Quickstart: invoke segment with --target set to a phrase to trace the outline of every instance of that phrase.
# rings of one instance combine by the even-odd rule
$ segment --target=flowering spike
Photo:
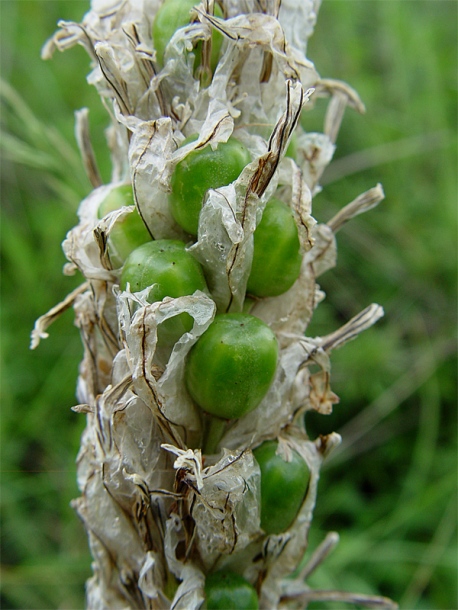
[[[206,596],[206,576],[218,572],[211,582],[224,583],[224,573],[236,572],[257,595],[260,608],[304,607],[312,600],[348,601],[371,607],[395,607],[387,598],[309,589],[305,581],[336,544],[339,536],[330,534],[295,579],[290,578],[306,552],[321,464],[341,440],[338,434],[308,438],[303,415],[312,409],[327,414],[339,400],[330,387],[330,352],[369,328],[383,314],[381,306],[371,305],[340,328],[324,337],[312,338],[305,335],[314,311],[324,297],[315,278],[336,264],[336,231],[354,216],[375,206],[384,196],[380,185],[355,198],[326,224],[317,224],[312,215],[312,199],[320,189],[320,179],[332,157],[346,106],[365,111],[357,93],[343,82],[321,78],[307,55],[307,41],[314,29],[320,1],[191,0],[95,0],[81,23],[64,22],[42,51],[45,58],[80,43],[93,62],[88,81],[97,88],[109,112],[108,146],[114,167],[110,184],[102,184],[90,141],[87,109],[77,113],[77,138],[93,191],[80,203],[78,224],[68,234],[62,246],[69,262],[65,272],[81,271],[85,283],[38,321],[31,339],[35,348],[49,325],[64,310],[72,305],[84,345],[75,410],[88,418],[78,457],[78,483],[82,496],[72,503],[87,529],[93,559],[93,575],[87,584],[88,608],[199,609]],[[265,208],[273,197],[286,203],[294,253],[299,257],[296,274],[281,295],[263,297],[246,292],[255,249],[262,247],[281,257],[276,238],[284,229],[279,219],[261,247],[255,235]],[[302,492],[291,475],[298,507],[279,531],[268,534],[261,528],[270,507],[261,501],[268,488],[281,490],[284,479],[269,481],[270,466],[287,477],[293,462],[301,474]],[[199,404],[185,373],[191,358],[215,329],[215,318],[227,320],[198,372],[193,371],[193,390],[201,377],[211,389],[223,383],[231,402],[238,405],[236,420],[217,416],[220,396],[210,393],[212,405]],[[169,240],[187,256],[144,258],[136,251],[132,277],[122,279],[122,248],[115,248],[115,236],[124,231],[123,248],[135,243],[139,222],[143,239],[155,239],[162,254]],[[198,233],[192,237],[171,207],[170,192],[197,197]],[[329,99],[322,133],[305,132],[299,116],[322,97]],[[274,366],[261,390],[253,377],[254,363],[246,356],[252,348],[262,367],[261,340]],[[182,263],[189,254],[202,270],[202,286],[190,289]],[[242,166],[230,174],[224,152],[229,141],[244,149]],[[170,32],[162,32],[155,19],[160,6],[168,4],[176,21]],[[266,441],[277,451],[262,464],[255,459]],[[180,203],[186,211],[191,202],[186,197]],[[256,340],[249,334],[251,325],[256,327]]]

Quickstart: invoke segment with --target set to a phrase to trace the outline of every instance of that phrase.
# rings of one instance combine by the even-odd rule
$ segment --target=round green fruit
[[[201,266],[185,248],[185,244],[177,240],[156,240],[142,245],[131,253],[124,264],[121,277],[121,288],[125,290],[129,282],[131,291],[136,292],[151,287],[148,298],[149,303],[160,301],[167,297],[179,297],[193,294],[197,290],[206,291],[207,287]],[[164,322],[159,328],[159,341],[169,344],[175,343],[182,334],[189,331],[193,324],[192,316],[185,312]]]
[[[200,3],[195,0],[166,0],[159,9],[153,22],[152,35],[158,63],[162,65],[165,50],[174,33],[179,29],[189,24],[191,18],[190,13],[193,8]],[[213,29],[212,34],[211,67],[214,72],[219,58],[223,37],[221,33]],[[194,50],[196,67],[201,64],[202,44],[200,41]],[[219,6],[215,2],[214,9],[214,16],[222,18],[223,14]]]
[[[220,571],[207,576],[205,584],[205,591],[206,601],[204,607],[207,610],[258,610],[259,607],[257,594],[253,586],[241,576],[233,572],[227,571]]]
[[[298,230],[291,209],[280,200],[273,198],[266,205],[260,222],[253,235],[254,240],[253,261],[247,284],[247,293],[260,297],[277,296],[287,291],[299,277],[302,260]]]
[[[290,462],[286,462],[282,457],[276,454],[278,446],[278,441],[266,441],[252,452],[260,467],[261,473],[261,527],[268,534],[278,534],[288,529],[295,519],[306,495],[309,481],[309,470],[304,460],[296,451],[292,450],[292,458]]]
[[[153,239],[136,209],[133,212],[116,221],[110,233],[108,240],[109,251],[113,263],[117,265],[121,266],[123,262],[133,250],[143,244]],[[119,209],[124,206],[128,206],[135,205],[132,187],[131,185],[122,185],[112,189],[105,199],[101,203],[98,210],[98,217],[102,218],[109,213]]]
[[[171,179],[171,193],[169,200],[172,214],[177,223],[186,231],[192,235],[197,236],[199,217],[205,194],[209,189],[214,189],[231,183],[236,180],[244,168],[252,160],[245,146],[232,137],[227,142],[219,144],[215,151],[209,146],[192,152],[176,166]],[[193,136],[185,141],[186,144],[197,136]]]
[[[248,314],[235,313],[218,315],[192,348],[188,356],[185,371],[186,384],[190,395],[203,410],[222,419],[232,419],[239,418],[257,407],[266,394],[274,378],[277,363],[278,347],[276,337],[269,327],[259,319]]]

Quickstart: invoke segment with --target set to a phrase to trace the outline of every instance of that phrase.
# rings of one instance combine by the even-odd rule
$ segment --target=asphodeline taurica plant
[[[82,23],[64,22],[42,52],[45,58],[80,43],[87,50],[93,66],[87,80],[99,91],[110,117],[107,152],[112,158],[112,181],[103,185],[91,144],[87,108],[77,112],[76,136],[93,189],[79,206],[79,222],[65,238],[66,274],[81,273],[84,283],[36,323],[31,342],[35,348],[54,318],[72,306],[84,346],[74,410],[88,418],[77,459],[80,496],[72,504],[86,527],[93,559],[93,576],[87,581],[87,606],[91,609],[305,608],[313,600],[344,601],[366,606],[395,607],[388,598],[310,589],[306,580],[338,539],[331,532],[301,571],[296,571],[305,554],[322,462],[341,440],[337,433],[310,439],[304,423],[307,410],[329,413],[338,399],[330,387],[330,353],[379,320],[383,309],[374,303],[326,337],[308,337],[306,332],[314,311],[324,297],[316,278],[336,264],[336,231],[354,216],[375,206],[384,196],[380,184],[355,198],[326,223],[317,223],[312,216],[312,199],[320,190],[320,177],[332,158],[345,107],[365,110],[355,91],[341,81],[321,77],[307,56],[307,40],[313,32],[320,0],[94,0]],[[305,131],[300,114],[313,113],[316,99],[328,99],[322,133]]]

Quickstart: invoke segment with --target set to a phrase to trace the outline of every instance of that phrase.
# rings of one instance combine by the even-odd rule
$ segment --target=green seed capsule
[[[154,20],[152,32],[154,45],[157,53],[157,62],[162,65],[166,47],[175,32],[179,29],[189,24],[191,18],[190,13],[193,7],[199,4],[196,0],[166,0],[159,9]],[[222,34],[216,30],[212,30],[212,36],[211,65],[213,72],[217,65],[223,40]],[[195,68],[201,64],[202,44],[200,41],[194,50],[195,56]],[[223,14],[219,6],[215,3],[214,14],[217,17],[222,18]]]
[[[108,241],[109,251],[113,264],[120,266],[132,251],[139,246],[152,240],[153,239],[136,209],[133,212],[116,221],[110,233]],[[111,190],[107,196],[99,206],[98,215],[100,219],[109,213],[119,209],[124,206],[130,206],[135,204],[131,185],[122,185]]]
[[[207,576],[205,586],[206,601],[204,607],[207,610],[258,610],[259,607],[257,594],[253,586],[241,576],[229,571],[220,571]]]
[[[292,450],[292,458],[290,462],[286,462],[282,457],[276,454],[278,446],[278,441],[266,441],[254,450],[253,454],[260,467],[261,473],[261,527],[268,534],[278,534],[288,529],[296,517],[305,497],[309,481],[309,470],[304,460],[296,451]]]
[[[203,410],[222,419],[230,419],[239,418],[257,407],[266,394],[273,380],[277,364],[278,346],[275,335],[266,324],[259,319],[248,314],[222,314],[216,317],[205,333],[198,340],[189,353],[185,371],[185,376],[188,389],[192,397]]]
[[[251,160],[247,149],[234,138],[230,138],[226,143],[220,143],[215,151],[209,145],[203,149],[191,152],[184,160],[177,164],[172,176],[171,185],[172,191],[169,200],[172,214],[177,223],[186,231],[192,235],[197,236],[199,217],[202,208],[203,200],[207,190],[227,185],[236,180],[244,168]],[[185,141],[191,141],[197,137],[192,136]]]
[[[260,297],[277,296],[287,291],[299,277],[302,260],[298,230],[291,210],[286,204],[275,198],[269,201],[264,210],[262,218],[253,235],[254,241],[253,261],[247,285],[247,293]]]
[[[197,290],[206,291],[207,287],[201,266],[186,250],[183,242],[176,240],[156,240],[143,245],[132,252],[127,259],[122,270],[121,281],[121,288],[125,290],[129,282],[131,291],[137,292],[152,286],[148,299],[151,303],[162,300],[166,297],[179,297],[193,294]],[[189,331],[193,324],[192,316],[185,312],[164,322],[159,329],[159,340],[163,344],[174,344],[182,334]]]

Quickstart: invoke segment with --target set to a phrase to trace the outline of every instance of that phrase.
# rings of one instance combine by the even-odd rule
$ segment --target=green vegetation
[[[330,332],[372,301],[384,305],[385,320],[333,355],[333,389],[342,399],[331,416],[310,415],[306,421],[311,435],[337,430],[345,440],[322,473],[308,556],[329,530],[339,531],[342,543],[308,581],[316,588],[332,587],[391,596],[405,609],[449,610],[456,607],[456,298],[456,72],[457,3],[445,1],[325,0],[308,52],[322,75],[347,80],[360,94],[368,109],[365,117],[348,110],[337,144],[336,161],[323,177],[324,191],[314,199],[314,217],[325,222],[343,205],[380,180],[387,198],[377,209],[352,221],[338,233],[338,267],[319,279],[328,299],[320,305],[308,333],[314,335]],[[110,176],[103,131],[108,121],[97,94],[84,81],[90,67],[83,49],[75,49],[46,63],[39,59],[40,48],[60,18],[78,20],[88,7],[82,0],[5,0],[1,2],[2,76],[14,90],[3,85],[2,130],[2,394],[2,607],[12,609],[83,608],[84,582],[91,570],[84,532],[68,502],[77,495],[75,459],[85,418],[69,410],[75,402],[75,382],[82,351],[70,311],[51,328],[51,339],[42,343],[36,352],[27,351],[33,321],[74,288],[81,278],[62,276],[61,240],[74,224],[77,204],[90,190],[73,140],[73,110],[88,105],[97,157],[104,177]],[[321,128],[318,112],[303,114],[303,125],[310,130]],[[315,603],[310,608],[341,607]]]

